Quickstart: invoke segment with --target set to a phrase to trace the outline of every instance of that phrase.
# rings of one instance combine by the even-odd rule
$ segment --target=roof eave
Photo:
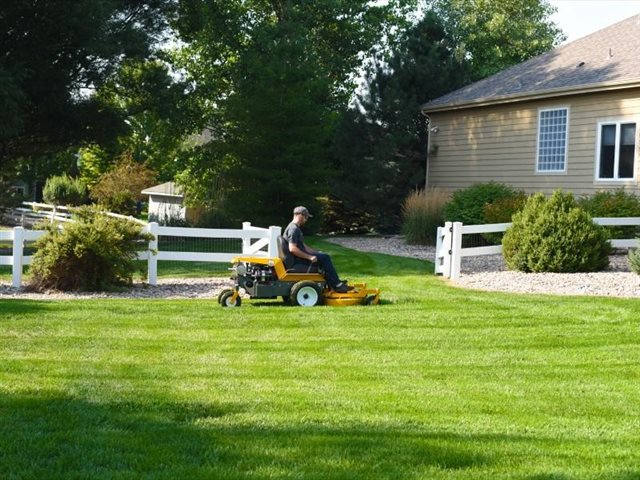
[[[427,103],[420,108],[425,113],[429,113],[472,108],[520,102],[540,99],[599,92],[635,88],[640,87],[640,79],[633,82],[618,83],[612,82],[604,82],[590,85],[578,88],[573,87],[569,88],[559,88],[543,90],[522,94],[500,96],[486,97],[463,103],[451,103],[439,105],[430,109]]]
[[[172,197],[181,198],[185,196],[182,194],[174,194],[162,192],[154,191],[144,190],[140,194],[147,195],[154,195]]]

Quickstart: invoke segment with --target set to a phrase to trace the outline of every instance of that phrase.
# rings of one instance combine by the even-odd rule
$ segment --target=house
[[[191,209],[184,205],[184,195],[182,187],[172,182],[168,182],[145,189],[141,193],[149,196],[148,209],[148,215],[149,221],[155,221],[164,224],[173,223],[182,221],[191,222],[197,221],[198,213],[198,209]]]
[[[427,185],[454,190],[482,182],[495,181],[508,184],[528,192],[550,192],[559,187],[579,195],[602,190],[622,188],[638,194],[640,103],[640,16],[634,16],[594,33],[429,102],[421,108],[429,120],[430,134],[427,163]]]

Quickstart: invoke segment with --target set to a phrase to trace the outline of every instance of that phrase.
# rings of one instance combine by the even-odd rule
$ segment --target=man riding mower
[[[219,295],[218,300],[223,307],[239,307],[241,303],[240,293],[242,289],[251,298],[272,299],[280,297],[286,302],[295,305],[309,307],[323,304],[337,306],[364,305],[374,305],[379,303],[380,289],[367,289],[365,284],[354,284],[353,288],[344,293],[339,293],[328,287],[324,273],[319,271],[317,265],[304,268],[302,264],[295,265],[288,269],[284,264],[286,243],[283,237],[278,237],[279,257],[273,258],[250,257],[238,256],[233,259],[232,278],[234,282],[234,288],[225,290]]]
[[[240,288],[253,298],[275,298],[279,296],[294,305],[313,306],[323,303],[330,305],[342,305],[375,304],[379,302],[380,289],[367,289],[365,284],[348,285],[339,279],[329,255],[315,250],[305,245],[301,228],[311,216],[305,207],[299,206],[294,209],[294,218],[285,230],[284,235],[278,238],[278,258],[234,257],[233,266],[235,284],[234,289],[223,291],[219,297],[219,303],[224,306],[239,306],[241,301],[239,294]]]

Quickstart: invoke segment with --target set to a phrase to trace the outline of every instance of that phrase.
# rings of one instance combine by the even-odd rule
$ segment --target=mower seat
[[[311,263],[301,259],[297,259],[294,255],[290,253],[287,240],[283,236],[279,236],[277,240],[279,258],[282,260],[287,273],[317,273],[319,272],[317,263]]]

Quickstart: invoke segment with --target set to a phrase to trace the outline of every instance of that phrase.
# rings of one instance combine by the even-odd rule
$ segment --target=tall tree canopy
[[[189,44],[182,53],[182,65],[196,86],[196,95],[204,113],[205,125],[212,130],[213,140],[189,160],[184,180],[195,199],[214,198],[233,221],[250,218],[263,223],[281,224],[286,219],[295,203],[306,203],[312,208],[316,197],[327,191],[328,143],[334,127],[337,113],[347,104],[355,87],[355,73],[363,61],[364,52],[369,52],[403,15],[403,2],[399,0],[376,6],[367,0],[319,0],[312,2],[300,0],[246,1],[236,0],[200,1],[181,1],[179,28],[182,39]],[[205,178],[216,181],[208,184],[201,182]]]
[[[167,18],[175,7],[174,0],[95,0],[52,1],[13,0],[0,6],[0,147],[0,167],[9,158],[51,153],[84,139],[102,140],[118,124],[112,120],[115,113],[99,105],[89,93],[101,86],[119,67],[124,59],[148,57],[154,44],[158,42],[167,29]]]
[[[13,0],[0,7],[0,166],[0,177],[18,163],[22,178],[43,180],[43,172],[58,173],[76,165],[74,154],[80,152],[83,176],[92,184],[123,151],[154,168],[163,181],[175,177],[186,186],[190,201],[219,209],[231,221],[248,220],[262,224],[282,224],[296,203],[313,207],[317,197],[331,192],[353,212],[359,210],[381,229],[396,229],[401,199],[422,180],[427,132],[419,111],[420,103],[549,49],[561,38],[550,18],[551,8],[545,0],[422,0],[426,16],[418,20],[411,16],[420,0],[50,0]],[[192,134],[205,130],[210,142],[197,141]],[[366,87],[354,95],[365,70]]]
[[[433,0],[432,8],[441,20],[447,34],[456,46],[457,54],[468,61],[471,67],[471,80],[478,80],[552,49],[565,38],[558,26],[551,19],[551,14],[556,10],[545,0]]]

